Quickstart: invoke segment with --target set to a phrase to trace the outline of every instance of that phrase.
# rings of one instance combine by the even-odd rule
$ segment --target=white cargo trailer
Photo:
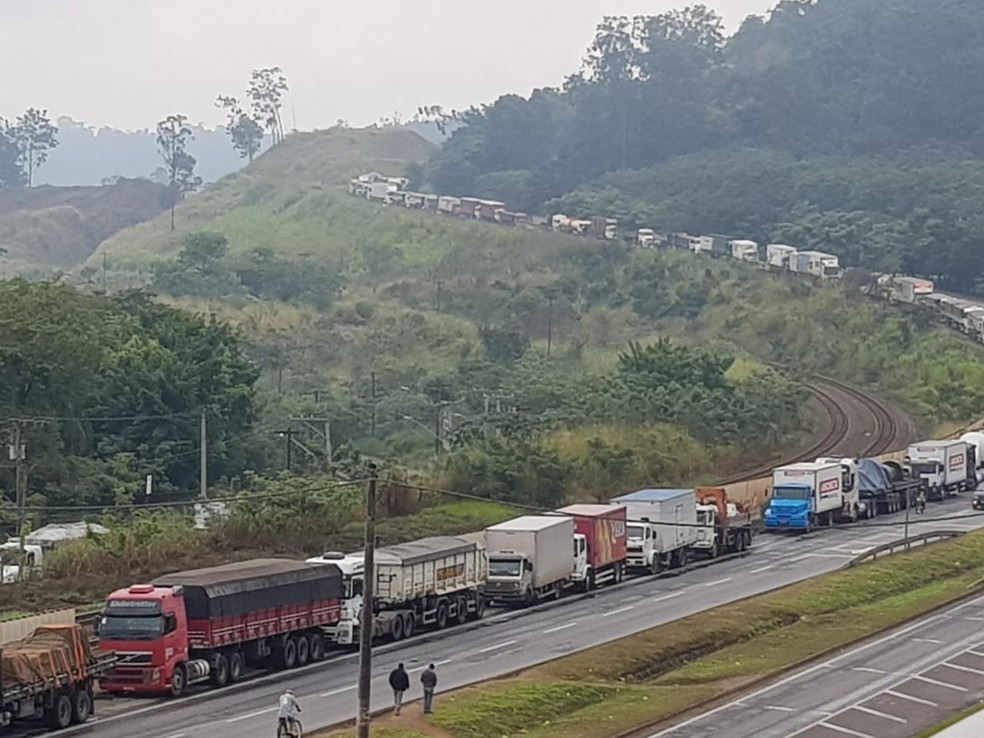
[[[944,496],[956,494],[965,489],[972,489],[976,487],[976,478],[972,471],[968,475],[968,444],[961,440],[944,441],[930,440],[911,445],[908,449],[908,461],[911,467],[913,476],[922,478],[926,484],[928,499],[941,500]]]
[[[975,465],[978,469],[984,467],[984,432],[976,431],[973,431],[962,434],[959,440],[964,442],[969,446],[975,449]]]
[[[732,240],[729,244],[732,257],[738,260],[756,262],[759,258],[759,246],[757,242],[749,240]]]
[[[766,260],[769,265],[777,268],[795,271],[795,265],[797,250],[795,247],[783,244],[768,244],[766,248]]]
[[[664,568],[684,566],[687,562],[690,548],[698,539],[697,505],[696,492],[692,489],[645,489],[610,500],[614,504],[624,505],[627,510],[628,522],[627,567],[634,570],[647,569],[655,573]]]
[[[485,537],[488,559],[488,576],[486,586],[486,595],[490,603],[519,603],[530,605],[547,595],[559,597],[563,589],[570,584],[575,570],[574,540],[575,526],[574,518],[554,516],[523,516],[485,529]]]
[[[484,549],[479,541],[460,537],[433,537],[397,545],[379,548],[375,552],[375,577],[373,636],[401,640],[421,629],[431,627],[439,629],[481,617],[485,607],[484,590],[487,573],[487,562]],[[338,566],[343,575],[343,596],[341,621],[327,633],[337,644],[346,645],[357,642],[363,604],[364,554],[360,552],[353,554],[327,553],[320,557],[308,559],[308,563],[329,563]]]
[[[845,490],[845,472],[842,464],[835,460],[793,464],[776,468],[773,472],[773,484],[769,506],[765,513],[764,521],[767,529],[799,529],[810,531],[814,526],[824,524],[828,525],[836,521],[856,521],[862,514],[858,489]]]

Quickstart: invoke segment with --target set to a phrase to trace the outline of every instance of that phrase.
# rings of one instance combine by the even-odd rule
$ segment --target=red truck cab
[[[129,588],[116,591],[109,595],[99,621],[98,631],[100,648],[118,652],[117,666],[101,681],[101,688],[111,693],[157,693],[172,690],[172,678],[175,666],[189,660],[189,641],[188,624],[182,587],[156,587],[152,585],[134,585]]]

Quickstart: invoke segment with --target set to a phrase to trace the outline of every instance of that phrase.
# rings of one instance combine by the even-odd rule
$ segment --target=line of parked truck
[[[524,606],[684,565],[693,557],[716,558],[723,553],[742,553],[752,544],[754,512],[719,488],[645,489],[614,498],[607,504],[574,504],[543,515],[524,515],[472,534],[428,538],[377,549],[373,601],[364,602],[364,554],[328,552],[305,561],[260,559],[170,574],[113,592],[108,596],[95,628],[99,648],[92,648],[78,625],[44,626],[22,641],[0,645],[0,732],[25,720],[38,720],[54,729],[85,722],[92,713],[94,687],[115,695],[184,694],[191,685],[208,683],[218,688],[244,679],[249,668],[290,669],[322,660],[330,649],[358,643],[363,607],[372,607],[373,638],[399,642],[424,629],[438,630],[482,618],[488,606]],[[830,458],[775,468],[764,518],[765,528],[801,530],[893,513],[912,505],[922,492],[930,501],[976,488],[984,455],[984,432],[973,432],[953,441],[927,441],[911,445],[903,462]],[[984,508],[984,495],[977,494],[973,506]]]
[[[814,250],[802,250],[786,244],[768,244],[762,253],[758,242],[721,235],[694,235],[676,232],[660,232],[648,227],[621,233],[617,219],[605,216],[578,218],[559,213],[548,216],[538,216],[509,210],[504,202],[490,199],[431,194],[409,191],[409,179],[401,177],[388,177],[372,171],[349,182],[349,194],[385,205],[430,212],[448,216],[509,226],[535,228],[606,241],[621,240],[640,248],[674,248],[717,257],[731,258],[760,265],[767,268],[805,274],[824,280],[841,278],[842,270],[837,256]]]
[[[811,531],[814,527],[853,522],[895,512],[913,505],[918,500],[940,501],[964,491],[976,491],[980,481],[984,480],[984,432],[967,432],[955,440],[928,440],[910,445],[903,462],[827,458],[779,467],[773,471],[770,499],[763,516],[766,529]],[[977,493],[973,498],[972,507],[984,509],[984,494]]]

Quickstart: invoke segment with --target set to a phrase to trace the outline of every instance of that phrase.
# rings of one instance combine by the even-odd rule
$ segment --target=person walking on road
[[[432,714],[433,710],[433,699],[434,693],[438,680],[435,670],[434,664],[430,664],[427,669],[422,672],[420,679],[423,688],[424,698],[424,714]]]
[[[925,493],[921,488],[917,496],[917,513],[921,514],[925,512],[926,502],[926,498]]]
[[[410,685],[409,675],[405,670],[403,663],[399,663],[397,668],[392,671],[389,676],[389,682],[394,694],[394,699],[395,715],[399,715],[401,710],[404,693],[409,689]]]

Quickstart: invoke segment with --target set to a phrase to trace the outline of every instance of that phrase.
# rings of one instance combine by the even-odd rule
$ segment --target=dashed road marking
[[[932,707],[938,707],[938,703],[929,700],[903,693],[893,689],[887,689],[884,693],[892,696],[919,704]]]
[[[505,642],[497,644],[478,650],[478,653],[486,653],[497,650],[505,648],[516,644],[518,642],[515,640],[510,640]]]
[[[603,612],[602,617],[607,617],[623,613],[634,609],[634,605],[629,605],[624,607],[604,613]]]
[[[857,738],[876,738],[876,737],[862,732],[853,730],[848,728],[824,721],[817,724],[818,725],[843,734],[854,736]]]
[[[856,705],[852,708],[860,711],[880,718],[903,724],[909,723],[906,719],[886,713],[867,707],[860,705]]]
[[[968,673],[984,676],[984,671],[947,662],[945,662],[939,665],[941,666]]]
[[[542,631],[542,633],[547,634],[558,632],[567,629],[574,627],[578,624],[576,621],[572,621],[565,624],[553,627]]]
[[[711,587],[722,584],[732,581],[732,577],[728,577],[722,579],[703,584],[702,587]]]
[[[942,687],[951,689],[955,691],[966,692],[969,690],[961,686],[927,677],[920,674],[913,677],[915,679]]]

